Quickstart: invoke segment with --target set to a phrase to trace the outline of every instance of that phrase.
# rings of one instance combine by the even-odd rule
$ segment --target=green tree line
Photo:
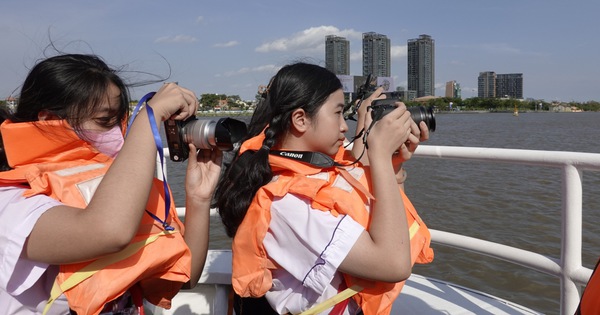
[[[550,110],[551,103],[543,100],[528,100],[524,101],[512,99],[468,98],[466,99],[441,97],[429,100],[425,103],[412,101],[405,102],[407,106],[415,106],[420,105],[433,106],[442,111],[454,110],[458,108],[462,110],[508,111],[512,111],[515,107],[520,111],[532,111],[539,110],[546,111]],[[212,94],[208,93],[201,95],[199,101],[202,106],[201,111],[206,111],[211,110],[218,106],[220,100],[227,100],[227,105],[229,109],[249,110],[252,104],[243,103],[239,95]],[[596,101],[589,101],[587,102],[571,102],[565,103],[565,105],[578,108],[584,111],[600,111],[600,102]],[[0,107],[6,107],[6,100],[0,100]],[[132,103],[137,103],[137,101],[132,101]],[[258,101],[259,95],[256,96]],[[449,107],[452,103],[452,108]]]
[[[477,98],[471,98],[465,99],[455,98],[441,97],[426,101],[425,105],[430,106],[434,106],[438,109],[443,111],[454,110],[458,107],[462,110],[508,111],[512,111],[516,108],[520,111],[533,111],[538,110],[545,111],[549,111],[552,103],[542,100],[527,100],[523,101],[515,99],[503,99]],[[600,102],[596,101],[589,101],[584,103],[576,102],[563,103],[568,106],[575,107],[584,111],[600,111]],[[405,105],[410,106],[424,105],[422,102],[408,101]],[[452,108],[449,107],[452,103]]]
[[[226,100],[228,109],[247,110],[250,105],[242,101],[241,96],[237,95],[215,94],[207,93],[205,94],[201,94],[199,102],[202,106],[198,109],[201,111],[205,111],[215,109],[213,108],[218,107],[221,101]]]

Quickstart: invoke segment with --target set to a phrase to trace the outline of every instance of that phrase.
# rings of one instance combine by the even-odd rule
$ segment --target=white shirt
[[[61,203],[45,195],[39,195],[27,198],[22,197],[24,189],[15,187],[0,187],[0,313],[13,315],[22,314],[41,314],[49,296],[52,285],[58,271],[58,267],[22,258],[21,254],[26,240],[38,219],[45,211]],[[50,310],[48,314],[69,314],[69,309],[64,298],[56,301]]]
[[[349,216],[341,215],[335,217],[329,212],[311,208],[310,201],[288,193],[284,198],[273,200],[271,207],[271,220],[267,234],[263,242],[269,257],[275,261],[281,268],[273,271],[273,288],[265,295],[271,306],[280,314],[290,313],[297,314],[337,294],[339,285],[343,279],[337,269],[364,230],[362,226]],[[354,314],[357,308],[356,304],[352,300],[349,309],[343,314]],[[327,315],[331,309],[322,313]]]

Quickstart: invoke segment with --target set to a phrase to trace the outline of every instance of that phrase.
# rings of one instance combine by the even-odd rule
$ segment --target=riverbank
[[[199,111],[195,114],[199,117],[249,117],[253,115],[253,111],[225,111],[213,112],[203,111]],[[435,115],[448,114],[493,114],[497,113],[500,114],[513,113],[512,110],[501,111],[495,110],[496,111],[484,110],[462,110],[458,111],[436,111]],[[563,111],[565,112],[543,111],[519,111],[520,115],[524,113],[528,114],[559,113],[596,113],[594,112],[571,112]]]
[[[203,117],[234,117],[251,116],[253,115],[253,111],[220,111],[216,112],[202,111],[198,111],[197,113],[196,111],[196,116]]]

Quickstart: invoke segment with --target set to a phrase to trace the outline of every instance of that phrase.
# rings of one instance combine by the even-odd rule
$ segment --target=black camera
[[[407,107],[407,110],[411,113],[411,117],[417,125],[422,121],[424,121],[431,132],[435,131],[436,125],[434,111],[432,106],[427,107],[421,106],[416,106],[414,107]],[[374,100],[371,104],[371,113],[373,121],[377,121],[397,107],[395,103],[399,101],[399,100],[391,98],[389,99],[384,99]]]
[[[166,137],[170,154],[170,160],[177,162],[181,162],[187,159],[189,155],[189,149],[188,144],[193,143],[197,149],[211,149],[215,148],[224,151],[228,151],[232,150],[237,142],[241,141],[248,131],[244,122],[230,118],[220,118],[216,119],[206,118],[199,118],[193,116],[184,121],[180,121],[169,119],[164,122]]]

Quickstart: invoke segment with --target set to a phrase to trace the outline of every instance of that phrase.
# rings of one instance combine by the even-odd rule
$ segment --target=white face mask
[[[93,147],[102,153],[113,158],[115,158],[123,145],[124,141],[123,135],[121,130],[120,125],[116,125],[108,131],[82,131],[82,138],[89,142]]]

